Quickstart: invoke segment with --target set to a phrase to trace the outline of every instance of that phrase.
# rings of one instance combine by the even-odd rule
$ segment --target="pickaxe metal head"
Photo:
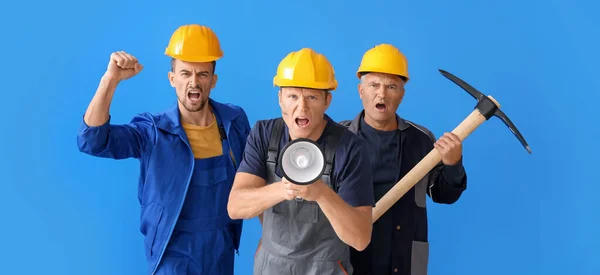
[[[500,118],[504,123],[511,131],[525,148],[529,154],[531,154],[531,150],[524,138],[521,134],[516,127],[506,115],[500,110],[498,105],[491,99],[461,79],[450,73],[444,70],[439,69],[440,73],[447,78],[459,86],[476,99],[478,102],[474,109],[478,109],[481,113],[487,120],[493,116]]]

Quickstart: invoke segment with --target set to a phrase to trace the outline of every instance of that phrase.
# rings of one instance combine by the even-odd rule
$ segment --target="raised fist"
[[[133,56],[123,51],[111,53],[110,59],[107,70],[105,76],[115,79],[119,81],[128,79],[137,74],[143,69],[143,65],[139,64],[137,59]]]

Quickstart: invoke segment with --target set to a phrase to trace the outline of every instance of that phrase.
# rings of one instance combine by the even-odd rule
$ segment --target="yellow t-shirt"
[[[220,135],[219,131],[214,114],[213,115],[213,120],[211,124],[207,126],[199,126],[183,123],[182,124],[188,138],[191,147],[193,152],[196,159],[202,159],[209,158],[222,155],[222,144]]]

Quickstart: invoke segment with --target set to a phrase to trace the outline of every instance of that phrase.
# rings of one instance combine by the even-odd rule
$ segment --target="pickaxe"
[[[458,136],[462,141],[484,122],[493,116],[496,116],[502,120],[519,140],[526,150],[531,154],[531,150],[523,137],[511,121],[500,109],[500,104],[491,96],[486,96],[464,81],[448,72],[440,69],[441,74],[462,88],[477,100],[475,110],[458,125],[452,132]],[[373,210],[373,215],[372,219],[373,223],[376,221],[390,208],[409,190],[438,164],[441,160],[441,156],[437,149],[433,149],[377,202]]]

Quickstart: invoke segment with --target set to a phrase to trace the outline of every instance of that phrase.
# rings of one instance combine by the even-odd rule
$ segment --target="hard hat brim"
[[[379,70],[370,70],[366,69],[364,70],[359,70],[356,75],[360,79],[363,74],[374,73],[378,73],[394,75],[407,79],[406,80],[407,83],[410,78],[408,75],[406,75],[396,72]]]
[[[222,58],[223,54],[215,56],[190,56],[176,55],[169,53],[167,48],[166,52],[165,50],[165,55],[180,60],[188,62],[210,62],[218,60]]]
[[[312,89],[326,90],[331,91],[336,89],[337,87],[337,81],[334,81],[334,83],[324,82],[300,82],[296,80],[290,80],[280,79],[276,77],[274,77],[273,84],[274,86],[281,87],[294,87]]]

